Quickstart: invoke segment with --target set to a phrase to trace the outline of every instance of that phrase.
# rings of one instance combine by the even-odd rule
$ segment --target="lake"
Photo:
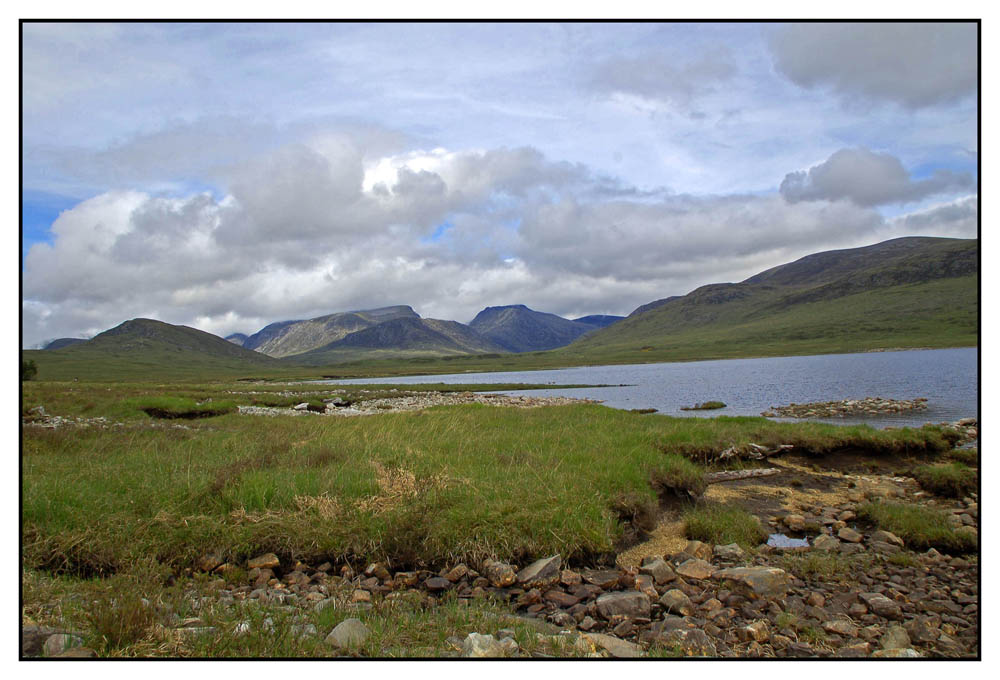
[[[536,396],[575,396],[601,400],[608,406],[624,409],[654,408],[670,416],[759,415],[770,408],[795,403],[874,397],[900,399],[927,398],[928,410],[857,418],[814,419],[834,423],[868,423],[874,426],[919,426],[927,422],[949,422],[978,415],[978,347],[935,350],[920,350],[627,365],[577,367],[563,369],[515,372],[477,373],[327,381],[331,383],[379,383],[383,384],[458,383],[611,384],[615,387],[528,390],[515,393]],[[725,401],[727,408],[711,411],[681,411],[681,407],[711,400]]]

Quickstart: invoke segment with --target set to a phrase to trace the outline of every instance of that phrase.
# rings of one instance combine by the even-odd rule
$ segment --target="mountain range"
[[[62,339],[50,343],[45,352],[23,352],[70,364],[104,358],[150,366],[181,361],[186,367],[250,368],[322,366],[369,359],[490,357],[547,351],[557,364],[646,361],[865,350],[874,348],[975,345],[978,339],[978,240],[908,237],[866,247],[818,253],[764,271],[738,283],[708,284],[682,296],[671,296],[639,306],[627,318],[597,314],[572,320],[517,304],[485,308],[469,323],[423,318],[407,305],[337,313],[311,319],[275,322],[250,335],[233,334],[224,339],[198,330],[147,319],[130,320],[87,341]]]

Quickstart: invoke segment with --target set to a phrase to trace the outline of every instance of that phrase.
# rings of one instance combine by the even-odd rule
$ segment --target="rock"
[[[447,573],[443,574],[444,578],[453,583],[456,583],[467,576],[470,571],[466,564],[460,564],[447,571]]]
[[[298,639],[314,637],[319,633],[314,624],[295,624],[290,627],[290,632],[293,638]]]
[[[343,621],[334,628],[325,638],[324,642],[338,650],[344,650],[355,649],[363,645],[369,635],[369,629],[363,622],[356,618],[348,618]]]
[[[615,587],[618,583],[620,573],[616,570],[589,570],[582,573],[583,580],[590,584],[603,589],[609,589]]]
[[[423,585],[431,592],[437,592],[449,589],[453,584],[449,579],[442,577],[432,577],[425,580]]]
[[[247,563],[247,569],[274,569],[280,567],[280,561],[274,553],[267,553],[251,559]]]
[[[34,625],[27,625],[21,627],[21,656],[28,657],[37,656],[42,653],[45,641],[51,636],[59,632],[55,630]]]
[[[484,564],[484,575],[494,587],[506,587],[514,584],[516,580],[517,575],[513,567],[506,563],[488,560]]]
[[[884,649],[878,650],[871,654],[871,658],[921,658],[921,654],[912,648],[901,649],[897,649]]]
[[[45,641],[43,647],[43,651],[44,655],[50,657],[57,656],[70,649],[75,647],[79,647],[83,645],[83,638],[76,635],[62,633],[58,633],[49,636]]]
[[[296,411],[304,411],[308,410],[309,406],[308,402],[303,402],[291,407]]]
[[[821,594],[816,592],[812,592],[806,596],[805,601],[808,605],[821,608],[825,604],[826,598]]]
[[[467,658],[501,658],[507,655],[507,647],[491,635],[482,635],[478,633],[469,633],[462,643],[462,647],[461,656]]]
[[[580,603],[580,598],[557,589],[553,589],[546,592],[543,597],[545,601],[550,602],[561,608],[568,608]]]
[[[803,515],[799,514],[788,514],[781,520],[789,530],[795,532],[801,532],[805,530],[805,519]]]
[[[839,551],[841,554],[850,555],[859,553],[864,552],[864,546],[858,543],[851,543],[845,542],[840,544]]]
[[[690,599],[685,593],[678,589],[670,589],[659,600],[659,604],[669,613],[685,616],[690,616],[695,613],[695,609],[694,605]]]
[[[682,552],[692,557],[707,561],[711,559],[713,551],[711,546],[698,540],[689,540]]]
[[[669,647],[676,647],[684,656],[695,657],[713,657],[718,655],[716,646],[704,631],[700,629],[676,629],[661,634],[656,640]]]
[[[365,576],[372,578],[373,577],[383,582],[391,580],[391,574],[383,563],[373,563],[368,566],[364,572]]]
[[[636,591],[626,592],[607,593],[601,596],[596,600],[596,609],[599,615],[608,620],[615,616],[626,618],[650,617],[651,605],[649,599],[645,594]]]
[[[902,612],[899,605],[881,594],[875,593],[861,593],[859,597],[865,602],[871,612],[878,616],[889,619],[902,620]]]
[[[838,550],[841,545],[841,541],[837,538],[831,535],[826,534],[822,534],[817,536],[813,539],[812,546],[814,549],[826,551],[831,551]]]
[[[834,653],[834,657],[841,658],[863,658],[868,656],[870,652],[870,644],[866,642],[856,642],[840,648]]]
[[[602,648],[615,658],[635,658],[645,656],[643,649],[638,645],[618,638],[613,636],[596,633],[588,633],[580,636],[580,637],[590,641],[596,647]]]
[[[675,573],[684,577],[696,579],[709,579],[716,570],[709,562],[699,558],[686,560],[675,568]]]
[[[640,574],[635,577],[635,589],[647,595],[652,602],[659,598],[659,593],[656,587],[653,577],[647,574]]]
[[[716,580],[731,581],[741,586],[757,597],[782,597],[791,585],[791,578],[784,570],[773,567],[736,567],[716,571],[711,577]]]
[[[645,574],[651,576],[657,585],[662,585],[675,579],[676,575],[672,567],[664,559],[657,557],[645,559],[639,569],[640,574]]]
[[[582,584],[582,576],[578,573],[569,569],[565,569],[560,572],[560,583],[565,586],[572,586]]]
[[[550,557],[537,560],[517,573],[516,577],[517,581],[520,585],[529,586],[537,585],[542,586],[550,585],[558,582],[560,578],[561,556],[557,554]]]
[[[211,572],[223,564],[223,559],[220,554],[214,552],[202,555],[197,562],[196,567],[199,571],[206,572]]]
[[[876,530],[871,536],[871,541],[879,541],[900,547],[900,548],[904,547],[904,541],[891,532],[883,530]]]
[[[844,637],[857,637],[857,626],[849,621],[842,619],[834,619],[823,622],[822,627],[825,632],[840,635]]]
[[[879,644],[882,649],[903,649],[910,648],[912,643],[906,629],[901,625],[896,624],[888,627],[888,628],[879,641]]]
[[[860,543],[863,539],[863,535],[856,531],[848,527],[845,527],[840,529],[837,535],[842,540],[849,543]]]
[[[938,639],[940,632],[936,627],[932,626],[925,616],[905,622],[904,627],[911,641],[922,644],[932,642]]]
[[[768,640],[770,636],[766,622],[762,620],[758,620],[744,626],[736,631],[741,640],[746,641],[764,642]]]
[[[55,658],[97,658],[98,656],[97,652],[93,649],[88,647],[73,647],[55,655]]]
[[[724,545],[716,545],[713,550],[714,557],[721,560],[730,561],[736,561],[742,559],[744,556],[744,552],[740,546],[736,543]]]

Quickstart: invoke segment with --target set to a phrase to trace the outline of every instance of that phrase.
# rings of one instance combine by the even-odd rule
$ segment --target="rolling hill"
[[[127,321],[86,341],[55,350],[30,350],[22,352],[22,359],[36,361],[41,378],[49,380],[71,380],[75,378],[97,380],[142,375],[150,378],[164,375],[194,377],[207,372],[214,374],[229,374],[281,367],[277,360],[243,348],[215,335],[185,326],[172,325],[156,320],[139,318]]]
[[[741,282],[704,285],[686,295],[667,298],[641,306],[623,321],[588,335],[558,353],[579,358],[604,356],[618,360],[701,359],[739,356],[856,351],[902,347],[936,347],[977,344],[978,314],[978,240],[908,237],[859,248],[818,253],[766,270]]]

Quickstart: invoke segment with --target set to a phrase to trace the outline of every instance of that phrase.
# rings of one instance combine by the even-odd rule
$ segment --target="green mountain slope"
[[[684,295],[644,305],[624,320],[591,334],[556,353],[589,362],[601,356],[616,360],[701,359],[741,356],[856,351],[902,347],[944,347],[976,344],[978,323],[978,240],[910,237],[861,248],[820,253],[763,272],[740,283],[710,284]]]
[[[56,350],[22,351],[22,359],[37,361],[40,379],[53,380],[99,380],[142,375],[149,378],[161,376],[196,376],[207,371],[214,375],[253,372],[279,367],[277,360],[243,348],[215,335],[189,327],[173,325],[154,320],[141,318],[127,321],[86,341]]]

